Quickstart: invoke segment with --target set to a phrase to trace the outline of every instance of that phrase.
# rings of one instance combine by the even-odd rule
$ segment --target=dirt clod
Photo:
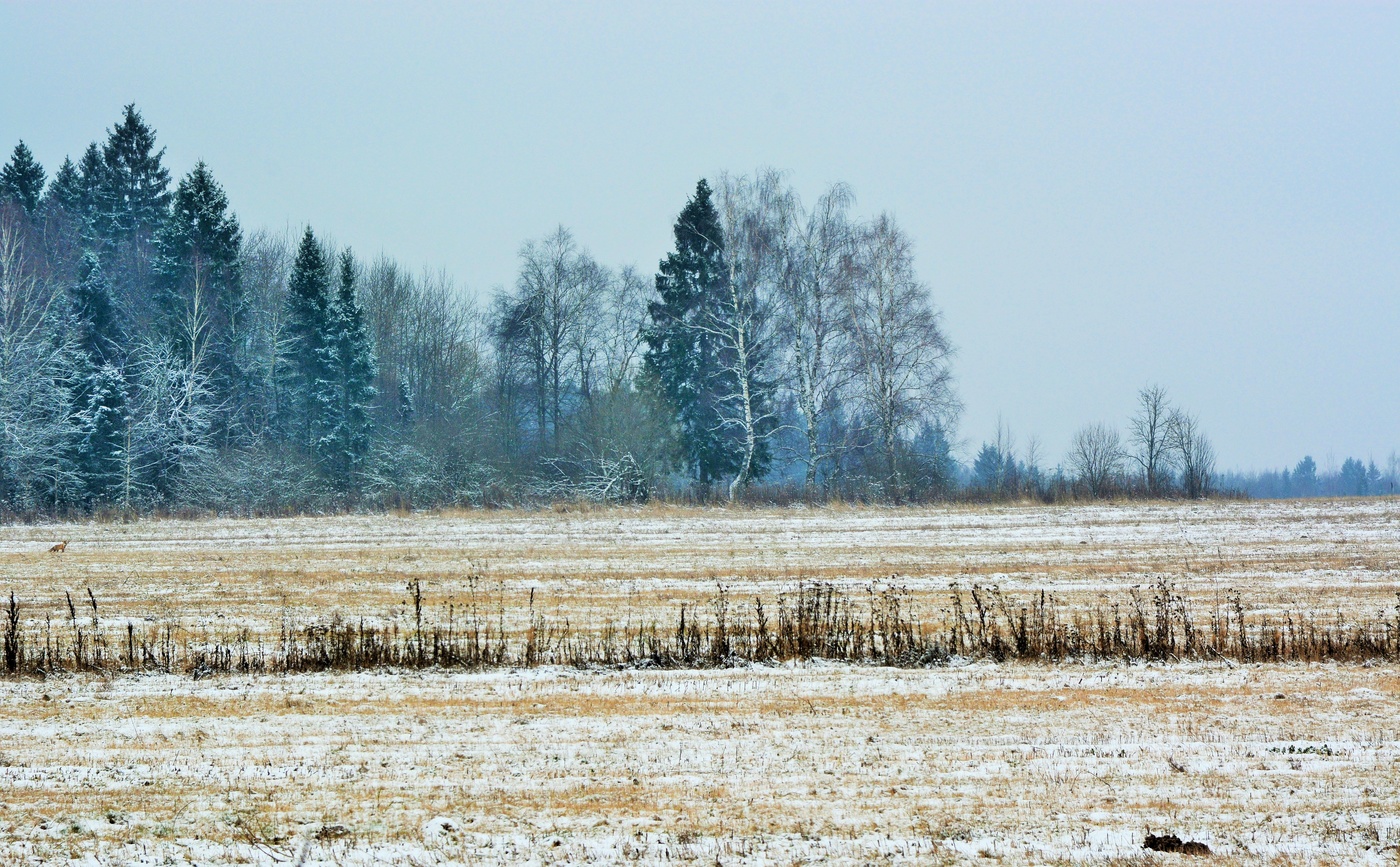
[[[1190,855],[1203,856],[1211,854],[1210,846],[1197,841],[1182,841],[1176,834],[1156,835],[1149,833],[1146,838],[1142,848],[1154,851]]]

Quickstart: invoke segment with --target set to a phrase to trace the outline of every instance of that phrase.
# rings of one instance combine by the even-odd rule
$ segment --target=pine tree
[[[44,188],[46,173],[24,142],[20,141],[14,149],[10,160],[0,171],[0,201],[9,200],[16,202],[28,213],[34,213],[38,207]]]
[[[675,250],[661,262],[655,285],[661,300],[649,304],[650,324],[645,330],[646,350],[645,365],[676,412],[689,473],[705,486],[736,470],[739,462],[730,437],[722,428],[720,397],[734,390],[725,380],[718,354],[720,350],[713,335],[700,326],[715,312],[724,283],[724,253],[719,222],[708,183],[701,179],[674,226]]]
[[[321,381],[329,380],[327,342],[330,314],[330,265],[324,250],[308,226],[299,247],[288,283],[286,314],[289,345],[287,364],[282,377],[285,383],[286,407],[290,417],[284,420],[286,428],[307,450],[313,449],[324,419]]]
[[[239,254],[243,237],[237,219],[229,210],[228,198],[202,160],[177,186],[170,215],[158,233],[156,243],[155,283],[162,330],[179,356],[197,359],[208,370],[216,402],[231,404],[243,376],[238,367],[236,340],[241,331],[243,304]]]
[[[377,393],[374,383],[377,368],[362,310],[355,295],[356,267],[351,251],[347,250],[341,255],[339,290],[329,312],[323,348],[327,378],[321,381],[318,401],[324,413],[322,434],[317,443],[318,459],[324,474],[335,490],[352,502],[356,497],[370,451],[372,435],[371,405]]]

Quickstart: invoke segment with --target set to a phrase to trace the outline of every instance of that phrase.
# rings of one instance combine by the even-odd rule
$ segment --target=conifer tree
[[[104,365],[121,365],[126,341],[116,305],[112,296],[112,290],[96,255],[90,251],[84,255],[79,268],[79,279],[71,293],[71,317],[75,328],[78,351],[96,367]]]
[[[111,130],[101,153],[102,171],[96,187],[101,232],[109,242],[149,239],[164,221],[170,200],[168,171],[162,164],[165,149],[156,150],[155,131],[148,126],[133,104],[124,107],[122,121]]]
[[[80,214],[83,192],[82,178],[77,167],[70,158],[65,157],[64,161],[49,183],[44,195],[42,204],[49,208],[61,208],[64,212],[74,215]]]
[[[87,243],[94,244],[98,242],[99,204],[102,189],[105,184],[106,168],[102,151],[96,142],[90,142],[78,165],[81,193],[77,210],[84,223]]]
[[[34,213],[38,207],[44,188],[46,174],[22,139],[13,150],[10,161],[0,168],[0,201],[9,200],[18,203],[26,213]]]
[[[76,422],[73,447],[73,459],[78,471],[85,505],[112,501],[117,495],[123,474],[125,431],[127,420],[127,384],[121,369],[125,347],[125,340],[110,288],[95,254],[88,252],[80,263],[79,280],[70,293],[69,319],[71,324],[74,361],[70,387]]]
[[[329,311],[323,349],[327,378],[322,380],[318,402],[323,413],[323,432],[317,443],[318,459],[324,474],[335,490],[352,501],[356,498],[370,451],[372,432],[371,405],[377,393],[374,383],[377,368],[362,310],[355,295],[356,267],[352,253],[347,249],[341,254],[339,289]]]
[[[724,379],[724,371],[718,357],[720,349],[712,332],[703,326],[719,304],[725,273],[721,231],[709,184],[702,179],[674,225],[675,249],[661,262],[655,285],[661,300],[649,304],[650,323],[643,333],[647,344],[644,364],[677,415],[688,473],[705,486],[736,470],[739,460],[723,427],[720,406],[721,396],[734,390]]]
[[[147,335],[156,318],[156,305],[150,286],[155,253],[154,237],[166,218],[170,201],[170,174],[162,164],[165,149],[157,149],[154,131],[144,121],[133,105],[127,105],[120,123],[113,127],[101,151],[101,171],[88,172],[85,158],[84,177],[95,177],[92,234],[121,304],[140,333]]]
[[[90,143],[78,164],[67,157],[49,182],[39,206],[47,218],[55,220],[56,231],[63,236],[62,241],[73,249],[86,251],[101,248],[96,231],[97,225],[96,206],[99,186],[105,171],[101,151],[96,143]]]
[[[126,379],[120,370],[111,364],[103,364],[92,373],[86,385],[86,405],[80,414],[78,427],[81,432],[79,469],[87,505],[115,502],[121,497],[128,463],[126,453],[129,416]]]
[[[65,259],[70,261],[88,247],[91,236],[88,211],[85,207],[84,183],[80,170],[72,160],[66,157],[49,183],[40,203],[40,211],[47,222],[46,234],[53,235],[51,245],[55,248],[63,248],[68,254]]]
[[[227,197],[202,160],[177,186],[170,215],[157,234],[155,272],[158,310],[164,335],[179,356],[195,359],[208,371],[216,402],[232,406],[235,392],[243,378],[238,366],[236,339],[242,330],[243,300],[239,255],[243,236],[237,219],[230,211]]]
[[[312,450],[324,420],[321,382],[329,378],[327,342],[330,314],[330,265],[324,250],[308,226],[299,246],[288,283],[286,302],[287,337],[289,344],[286,368],[281,374],[285,383],[286,409],[290,417],[284,420],[287,431],[305,448]]]

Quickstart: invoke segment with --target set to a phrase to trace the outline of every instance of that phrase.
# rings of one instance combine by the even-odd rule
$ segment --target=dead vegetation
[[[510,613],[527,624],[518,636],[507,632],[504,596],[491,608],[489,599],[425,604],[422,585],[416,581],[407,586],[411,608],[403,624],[373,625],[364,617],[297,622],[288,616],[275,640],[265,641],[243,628],[226,635],[181,627],[176,620],[139,628],[130,620],[116,630],[103,626],[96,597],[89,588],[80,605],[66,592],[63,620],[24,618],[21,602],[11,592],[5,612],[3,646],[6,675],[46,677],[65,672],[113,673],[155,671],[203,677],[216,674],[443,668],[471,670],[541,666],[699,668],[815,660],[911,667],[945,664],[954,659],[1060,663],[1064,662],[1222,660],[1228,663],[1283,662],[1363,662],[1400,660],[1400,592],[1391,611],[1361,619],[1296,609],[1277,614],[1247,612],[1239,592],[1227,592],[1206,608],[1180,594],[1168,578],[1160,578],[1146,591],[1084,609],[1065,605],[1052,594],[1008,594],[993,586],[952,587],[942,607],[922,611],[904,587],[868,585],[859,597],[826,582],[803,582],[767,604],[758,596],[744,604],[721,585],[702,607],[681,603],[669,623],[574,623],[537,612],[532,592],[527,611]]]

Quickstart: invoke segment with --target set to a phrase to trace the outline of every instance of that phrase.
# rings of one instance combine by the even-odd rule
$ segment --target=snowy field
[[[159,674],[0,681],[0,863],[267,864],[682,862],[704,863],[1176,863],[1185,856],[1143,853],[1148,831],[1207,843],[1223,863],[1395,863],[1400,845],[1400,671],[1391,665],[1242,665],[1233,663],[1009,665],[957,661],[946,667],[906,670],[815,663],[699,671],[579,671],[564,669],[192,677]],[[952,584],[1050,591],[1089,601],[1167,576],[1196,596],[1238,590],[1248,606],[1373,613],[1394,606],[1400,583],[1400,501],[976,509],[749,511],[649,510],[0,527],[0,592],[26,600],[25,617],[60,616],[62,593],[91,587],[105,617],[240,624],[271,634],[283,617],[403,615],[406,582],[417,578],[433,598],[536,596],[536,605],[580,621],[632,617],[709,597],[718,581],[742,593],[778,594],[805,576],[857,587],[892,577],[933,606]],[[49,555],[47,545],[68,538],[69,552]]]
[[[484,611],[504,610],[508,628],[523,628],[532,593],[535,610],[583,629],[652,618],[669,623],[680,602],[704,604],[722,583],[736,599],[777,596],[803,579],[822,579],[860,594],[870,584],[903,586],[928,609],[946,604],[949,586],[996,585],[1010,593],[1052,592],[1066,601],[1092,604],[1105,597],[1117,600],[1163,576],[1188,595],[1207,601],[1236,590],[1253,612],[1291,608],[1369,616],[1394,609],[1400,563],[1400,499],[1337,501],[927,509],[717,510],[655,508],[574,512],[468,512],[457,515],[369,516],[271,520],[166,521],[117,524],[0,527],[0,592],[14,591],[31,615],[66,619],[65,590],[81,601],[90,587],[103,617],[118,625],[130,620],[275,634],[288,617],[403,620],[409,609],[407,582],[419,580],[428,606],[477,604]],[[67,539],[72,543],[63,555],[47,554],[49,545]]]

